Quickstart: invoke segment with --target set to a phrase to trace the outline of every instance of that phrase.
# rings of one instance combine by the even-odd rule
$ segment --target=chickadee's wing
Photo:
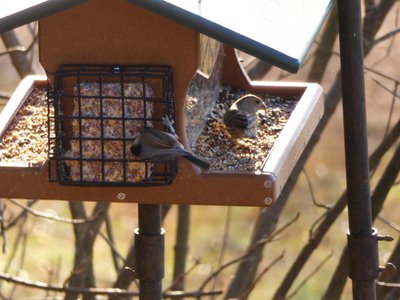
[[[173,135],[169,133],[161,131],[151,127],[143,127],[141,131],[142,139],[148,144],[158,148],[172,148],[179,144],[177,138]]]
[[[156,161],[163,161],[174,158],[179,157],[181,157],[185,158],[196,165],[203,169],[208,170],[209,170],[210,166],[210,165],[207,161],[196,156],[184,149],[179,147],[176,147],[172,149],[160,149],[153,152],[151,159],[155,160]]]

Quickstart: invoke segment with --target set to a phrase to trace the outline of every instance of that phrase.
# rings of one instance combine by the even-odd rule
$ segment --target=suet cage
[[[49,85],[47,93],[48,105],[49,169],[49,180],[69,185],[131,186],[164,185],[171,184],[177,173],[177,164],[175,159],[164,162],[145,161],[133,155],[129,149],[142,126],[150,126],[166,131],[171,130],[162,123],[165,116],[174,121],[174,97],[172,68],[164,65],[109,65],[87,64],[60,65],[53,77],[53,83]]]

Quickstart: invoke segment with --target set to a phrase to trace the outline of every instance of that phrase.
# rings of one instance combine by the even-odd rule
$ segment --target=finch
[[[145,127],[144,125],[135,139],[130,149],[133,155],[138,156],[142,159],[146,160],[161,161],[167,161],[178,157],[182,157],[190,161],[201,168],[207,170],[210,168],[210,164],[206,161],[195,156],[184,148],[184,147],[178,140],[177,136],[167,132],[161,131],[151,127]]]
[[[240,98],[234,102],[226,112],[223,117],[223,121],[226,126],[228,131],[233,138],[257,138],[257,127],[258,121],[256,112],[261,109],[267,109],[267,107],[261,98],[252,94],[248,94]]]

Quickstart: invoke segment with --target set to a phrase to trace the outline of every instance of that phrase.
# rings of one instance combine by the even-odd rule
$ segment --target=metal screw
[[[126,196],[126,194],[121,192],[120,193],[119,192],[117,196],[118,200],[122,200],[120,201],[125,200]]]
[[[271,205],[273,203],[273,199],[271,197],[267,197],[264,199],[264,203],[267,205]]]
[[[272,185],[272,181],[268,180],[267,179],[264,183],[264,187],[268,189],[269,187],[270,189]]]

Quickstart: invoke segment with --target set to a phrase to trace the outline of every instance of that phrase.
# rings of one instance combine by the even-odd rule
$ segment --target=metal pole
[[[139,225],[135,232],[135,245],[136,249],[135,254],[135,270],[136,276],[139,280],[139,298],[142,300],[162,300],[162,280],[164,276],[164,231],[161,227],[162,222],[161,217],[161,205],[145,204],[138,204],[138,211]]]
[[[369,180],[368,150],[366,121],[363,50],[363,39],[360,0],[338,0],[339,18],[339,28],[341,63],[342,88],[346,165],[349,230],[348,236],[349,258],[349,275],[353,283],[353,299],[360,299],[367,300],[376,298],[375,281],[379,274],[378,252],[377,241],[377,231],[372,228],[371,203]]]

